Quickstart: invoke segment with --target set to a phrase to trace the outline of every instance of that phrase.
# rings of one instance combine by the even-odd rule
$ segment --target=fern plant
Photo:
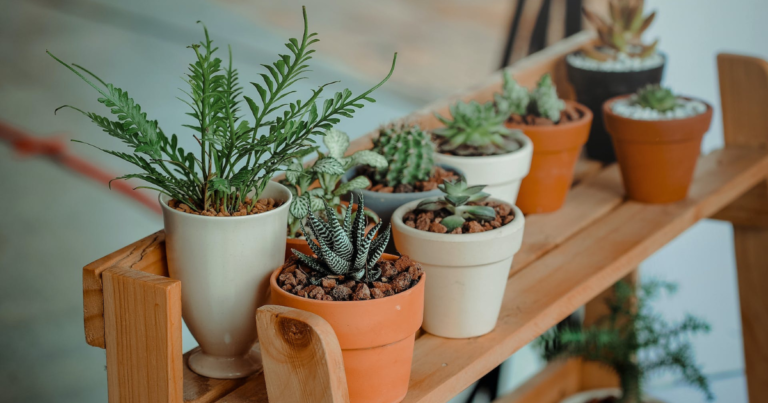
[[[388,75],[379,83],[356,97],[347,88],[320,103],[324,88],[331,83],[322,85],[304,100],[287,101],[286,97],[294,93],[291,86],[305,77],[317,34],[308,32],[307,10],[303,8],[304,32],[300,41],[292,37],[285,45],[290,53],[282,55],[271,65],[263,64],[266,72],[260,75],[263,83],[252,83],[261,102],[244,95],[236,69],[232,66],[232,53],[230,48],[226,67],[216,55],[217,50],[204,26],[204,41],[189,46],[196,56],[184,78],[190,88],[185,93],[188,99],[182,99],[192,110],[188,113],[195,122],[185,126],[193,131],[199,150],[195,154],[178,146],[178,137],[174,134],[168,136],[124,90],[107,83],[91,72],[76,64],[69,65],[51,53],[47,53],[100,93],[98,101],[109,108],[115,120],[68,105],[59,108],[70,108],[83,114],[109,135],[125,143],[132,151],[127,153],[96,147],[101,150],[131,163],[142,172],[122,176],[116,179],[138,178],[150,184],[142,187],[154,189],[188,205],[194,211],[223,210],[235,212],[248,195],[255,204],[271,177],[293,160],[304,157],[314,144],[313,135],[321,135],[344,117],[350,117],[367,102],[375,102],[369,95],[389,79],[394,69],[397,53]],[[253,117],[253,123],[243,120],[243,101]]]
[[[402,125],[383,128],[379,131],[379,136],[373,140],[373,146],[372,150],[384,156],[388,166],[377,169],[374,173],[374,179],[389,186],[394,187],[400,184],[407,184],[412,185],[419,181],[427,181],[432,174],[434,162],[434,146],[430,140],[429,135],[417,126],[408,126]]]
[[[465,180],[458,181],[447,181],[437,186],[446,195],[441,198],[427,199],[423,200],[417,205],[416,210],[429,211],[435,211],[447,208],[452,214],[442,219],[441,223],[450,232],[464,224],[466,219],[493,221],[496,217],[495,210],[490,206],[467,205],[467,203],[474,202],[480,202],[486,200],[490,195],[482,191],[486,185],[482,185],[468,186]]]
[[[389,240],[391,225],[381,235],[375,236],[382,223],[377,223],[366,235],[367,217],[363,214],[358,214],[352,219],[352,208],[348,208],[341,223],[335,219],[323,220],[310,212],[306,218],[312,232],[307,232],[302,226],[302,230],[307,236],[307,241],[315,256],[311,257],[293,249],[292,251],[297,258],[312,269],[328,275],[339,275],[348,278],[369,283],[378,280],[381,276],[381,270],[376,267],[376,263],[382,255]],[[335,217],[334,213],[329,205],[325,203],[326,217]],[[360,196],[358,207],[358,211],[364,210],[364,198]]]
[[[537,343],[547,360],[575,357],[604,364],[618,375],[622,392],[619,403],[642,403],[642,384],[649,375],[660,372],[675,372],[681,375],[685,382],[701,390],[710,401],[713,397],[708,381],[694,360],[692,348],[685,336],[710,331],[709,325],[701,319],[688,315],[680,323],[669,324],[650,308],[649,303],[663,291],[674,292],[676,288],[674,284],[658,281],[642,284],[637,292],[632,285],[622,281],[615,285],[615,297],[605,300],[610,313],[595,325],[586,329],[568,328],[560,330],[551,330],[538,339]]]

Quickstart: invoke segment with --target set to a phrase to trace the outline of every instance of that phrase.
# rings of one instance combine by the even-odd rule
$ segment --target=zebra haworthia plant
[[[368,222],[365,214],[356,214],[353,221],[351,203],[344,216],[342,223],[332,218],[336,215],[326,202],[325,207],[326,216],[331,218],[324,221],[313,213],[308,213],[307,222],[310,228],[309,232],[305,230],[302,223],[302,230],[306,235],[308,244],[316,256],[312,257],[293,249],[292,251],[297,258],[312,269],[328,275],[339,275],[359,281],[370,282],[378,280],[381,275],[381,270],[376,268],[376,264],[383,253],[390,236],[390,225],[384,232],[374,239],[375,234],[381,226],[381,222],[377,223],[366,235],[365,229]],[[360,196],[358,207],[358,211],[364,210],[364,199]]]
[[[437,187],[446,194],[441,198],[423,200],[416,207],[417,210],[434,211],[446,209],[453,214],[444,218],[440,223],[450,232],[457,228],[461,227],[467,219],[490,221],[494,220],[496,216],[495,210],[490,206],[467,205],[467,203],[474,202],[480,202],[486,200],[490,195],[482,191],[486,185],[467,186],[466,181],[447,181]]]

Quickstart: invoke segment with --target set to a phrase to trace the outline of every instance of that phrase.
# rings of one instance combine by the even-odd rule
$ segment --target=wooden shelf
[[[744,125],[752,135],[726,136],[726,148],[700,158],[688,199],[674,204],[650,205],[625,200],[618,167],[580,160],[574,186],[563,208],[553,213],[527,216],[523,246],[515,256],[497,327],[492,333],[472,339],[445,339],[420,332],[416,341],[409,390],[404,402],[446,402],[580,306],[587,304],[617,281],[634,271],[639,263],[702,218],[713,216],[737,222],[736,237],[746,349],[755,352],[754,359],[746,359],[751,400],[768,400],[768,364],[758,358],[768,355],[767,327],[768,300],[763,292],[767,278],[768,254],[762,244],[768,241],[768,228],[759,226],[768,222],[766,180],[768,176],[768,151],[763,140],[768,132],[767,126]],[[164,232],[160,231],[86,266],[83,271],[85,333],[88,344],[107,349],[108,378],[110,401],[221,403],[268,402],[263,372],[242,380],[218,380],[202,377],[189,370],[181,353],[181,331],[180,282],[169,278],[165,255]],[[567,98],[571,88],[565,79],[563,60],[565,55],[594,40],[593,33],[582,32],[521,61],[509,70],[524,85],[532,85],[544,72],[551,72],[563,96]],[[744,98],[739,94],[759,92],[768,98],[768,63],[750,73],[762,78],[763,87],[755,89],[756,78],[745,80],[742,71],[756,61],[733,58],[724,79],[721,65],[721,90],[726,89],[730,102]],[[437,126],[432,112],[444,112],[455,99],[486,101],[501,87],[501,74],[496,74],[481,87],[434,104],[403,118],[427,129]],[[766,105],[754,102],[742,107],[724,105],[724,120],[743,123],[738,114],[758,112],[754,107]],[[550,382],[561,371],[586,376],[592,370],[583,364],[550,367],[543,378]],[[370,134],[353,142],[349,152],[370,147]],[[530,384],[526,390],[540,391],[542,387]]]

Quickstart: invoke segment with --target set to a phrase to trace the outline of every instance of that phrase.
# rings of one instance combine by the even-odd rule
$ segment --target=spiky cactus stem
[[[375,170],[374,179],[378,182],[393,187],[403,184],[413,185],[417,182],[428,180],[432,174],[434,162],[433,158],[434,148],[429,135],[417,126],[393,126],[381,129],[378,138],[374,139],[373,151],[384,156],[388,164],[386,168]]]

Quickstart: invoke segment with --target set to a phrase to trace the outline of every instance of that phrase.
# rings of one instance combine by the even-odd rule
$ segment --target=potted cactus
[[[570,358],[574,357],[599,363],[612,370],[619,378],[620,389],[615,388],[590,390],[566,398],[560,403],[662,403],[658,400],[643,395],[643,386],[647,378],[655,373],[678,373],[684,382],[701,390],[709,401],[713,399],[708,381],[694,360],[692,347],[686,337],[709,331],[710,327],[704,320],[688,315],[681,323],[669,324],[650,308],[649,302],[657,297],[663,290],[674,292],[676,285],[664,282],[654,281],[643,284],[638,292],[630,283],[622,282],[616,283],[614,297],[605,300],[609,314],[593,326],[584,329],[569,327],[559,330],[551,330],[536,341],[546,360]]]
[[[613,139],[625,188],[629,197],[634,200],[650,203],[667,203],[681,200],[686,197],[700,151],[700,146],[703,136],[709,128],[711,122],[713,110],[711,106],[703,101],[675,95],[671,90],[655,85],[648,85],[633,95],[616,97],[606,102],[603,108],[606,127]]]
[[[551,212],[559,209],[563,204],[573,181],[573,174],[577,160],[587,139],[592,119],[592,113],[587,107],[573,101],[564,101],[559,98],[554,84],[549,73],[542,76],[535,89],[530,92],[516,83],[509,73],[505,72],[502,94],[496,94],[497,107],[501,110],[509,110],[511,114],[507,121],[507,127],[522,130],[533,142],[533,155],[529,174],[523,179],[516,205],[526,214]]]
[[[345,156],[350,143],[348,134],[335,129],[329,129],[324,134],[323,141],[328,149],[328,154],[318,152],[318,158],[311,167],[305,168],[298,159],[290,165],[285,178],[281,182],[295,195],[289,210],[286,258],[291,255],[291,249],[296,249],[305,253],[310,253],[300,224],[310,211],[325,214],[323,207],[324,203],[328,204],[338,220],[343,220],[348,204],[340,199],[351,191],[370,186],[370,181],[364,176],[355,177],[341,183],[345,172],[364,166],[376,169],[386,168],[387,162],[380,154],[370,150],[358,151],[349,156]],[[380,221],[378,215],[369,209],[364,209],[365,214],[372,218],[375,223]]]
[[[300,40],[292,38],[286,45],[290,52],[271,65],[264,65],[270,74],[262,74],[264,84],[254,83],[261,103],[243,95],[230,51],[228,64],[221,61],[206,28],[204,40],[189,47],[195,56],[184,79],[189,86],[187,103],[194,121],[187,125],[200,148],[195,154],[181,148],[176,134],[168,136],[125,91],[110,84],[80,66],[67,64],[49,53],[55,59],[100,93],[99,102],[109,108],[116,120],[69,106],[65,106],[83,114],[109,135],[125,143],[131,152],[103,150],[136,166],[140,171],[117,179],[138,178],[148,183],[147,187],[159,191],[159,202],[163,211],[168,264],[171,277],[182,281],[182,303],[184,320],[202,349],[189,356],[189,367],[199,374],[213,378],[236,378],[248,376],[261,367],[257,353],[252,348],[257,339],[254,317],[257,306],[266,302],[269,275],[284,259],[284,236],[291,195],[287,188],[269,179],[295,158],[304,155],[316,135],[321,135],[343,116],[350,116],[388,78],[359,96],[353,96],[349,90],[340,91],[319,110],[316,104],[324,85],[305,98],[281,105],[277,102],[291,92],[290,87],[306,73],[316,34],[308,32],[306,13],[304,9],[304,34]],[[243,100],[254,119],[253,123],[243,120]],[[271,119],[275,113],[283,118]]]
[[[460,101],[450,106],[451,119],[446,118],[436,113],[436,118],[446,126],[432,130],[432,136],[437,148],[434,160],[437,164],[455,167],[463,174],[470,185],[485,184],[487,192],[494,197],[511,204],[515,204],[522,179],[528,174],[532,156],[532,142],[519,130],[511,129],[505,126],[505,122],[509,116],[508,110],[500,110],[494,102],[480,103],[473,101],[467,103]]]
[[[371,185],[356,189],[354,193],[364,196],[368,206],[378,214],[385,226],[390,223],[391,216],[395,209],[408,202],[427,197],[433,197],[441,194],[437,186],[445,180],[458,180],[462,173],[449,165],[434,165],[434,147],[428,134],[417,126],[403,125],[396,125],[382,128],[377,138],[373,139],[373,151],[383,156],[387,162],[386,166],[379,168],[368,166],[350,169],[345,176],[345,181],[351,181],[366,177]],[[395,253],[394,244],[389,242],[386,252]]]
[[[509,273],[514,255],[520,248],[523,236],[525,219],[520,209],[503,200],[491,197],[483,191],[484,185],[469,186],[463,181],[445,182],[438,187],[445,193],[443,197],[410,202],[398,208],[392,216],[393,235],[398,250],[422,265],[430,280],[426,286],[424,320],[424,330],[441,337],[460,338],[480,336],[493,330],[497,321]]]
[[[313,256],[294,250],[294,255],[271,275],[272,303],[312,312],[324,318],[334,329],[342,351],[350,401],[354,403],[390,403],[402,401],[407,392],[416,333],[422,324],[426,277],[419,264],[405,257],[382,254],[389,240],[389,228],[377,237],[375,235],[381,226],[380,222],[366,234],[366,214],[357,214],[354,218],[348,208],[341,223],[333,218],[327,221],[310,212],[306,220],[309,243]],[[324,207],[327,218],[335,214],[327,203]],[[364,199],[360,197],[358,211],[364,207]]]
[[[585,8],[582,13],[598,32],[598,44],[588,46],[566,58],[567,74],[575,90],[577,100],[588,107],[595,116],[586,148],[588,157],[607,163],[615,162],[616,158],[609,135],[605,128],[602,113],[602,104],[610,98],[625,94],[633,93],[648,84],[657,84],[661,83],[666,57],[657,50],[658,41],[648,44],[642,42],[642,35],[654,20],[656,12],[644,15],[644,0],[610,0],[610,15],[608,20]]]

